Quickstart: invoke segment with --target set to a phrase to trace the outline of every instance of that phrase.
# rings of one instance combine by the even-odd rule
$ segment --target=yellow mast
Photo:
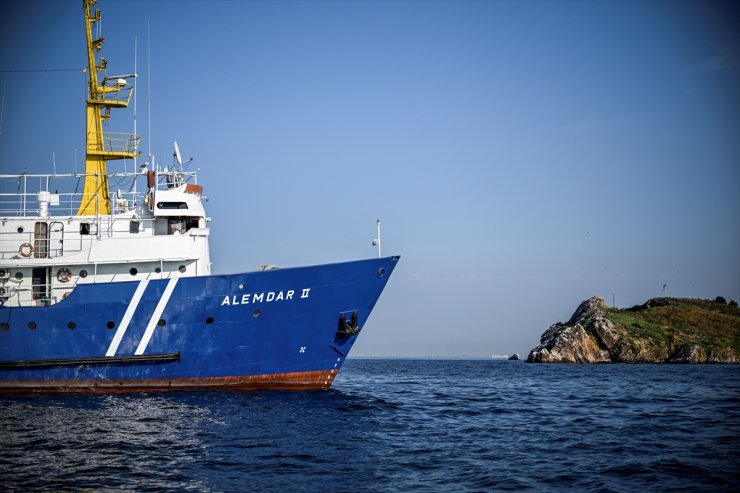
[[[106,77],[107,60],[101,56],[99,65],[94,54],[100,50],[105,38],[92,39],[92,24],[100,21],[100,10],[96,9],[93,16],[90,9],[98,0],[83,0],[88,56],[88,74],[89,78],[88,97],[86,104],[86,158],[84,187],[82,199],[77,215],[83,216],[96,215],[109,215],[111,211],[108,185],[107,160],[123,159],[136,157],[139,137],[130,133],[103,132],[103,121],[110,117],[110,108],[124,108],[128,106],[133,86],[127,83],[125,79],[117,78],[110,80]],[[98,78],[98,71],[103,71],[102,84]]]

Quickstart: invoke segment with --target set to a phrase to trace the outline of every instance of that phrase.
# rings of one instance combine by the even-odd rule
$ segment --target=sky
[[[394,1],[347,2],[147,1],[101,0],[103,47],[110,73],[127,73],[138,72],[137,129],[142,136],[141,151],[169,164],[174,140],[200,171],[211,228],[211,253],[214,273],[235,273],[267,263],[288,267],[373,257],[376,219],[381,219],[382,254],[402,257],[354,349],[352,356],[473,357],[518,353],[525,357],[551,323],[567,320],[580,302],[596,294],[623,308],[663,295],[697,298],[740,298],[740,44],[738,8],[724,2]],[[54,154],[57,172],[81,171],[84,160],[84,74],[74,72],[0,72],[0,173],[50,173]],[[0,2],[0,70],[80,69],[87,64],[81,1]],[[132,131],[134,109],[114,112],[110,130]],[[130,162],[110,165],[112,171],[134,166]]]

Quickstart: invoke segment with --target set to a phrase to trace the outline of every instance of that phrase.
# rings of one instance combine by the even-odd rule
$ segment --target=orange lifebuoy
[[[68,282],[71,278],[72,276],[72,272],[67,268],[62,268],[57,272],[57,276],[56,276],[58,281],[64,283]]]
[[[30,257],[33,252],[34,248],[32,244],[30,243],[24,243],[20,245],[19,250],[19,254],[23,256],[24,257]]]

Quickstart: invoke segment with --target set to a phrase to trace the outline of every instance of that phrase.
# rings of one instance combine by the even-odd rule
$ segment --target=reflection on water
[[[72,396],[35,396],[0,399],[0,435],[3,445],[0,455],[0,468],[4,482],[24,490],[31,488],[109,488],[214,490],[287,486],[306,483],[304,476],[335,462],[351,467],[352,456],[359,454],[366,458],[372,455],[362,449],[363,440],[354,440],[371,432],[365,415],[377,407],[370,399],[357,398],[335,390],[327,392],[290,393],[276,392],[240,393],[179,393],[152,395]],[[353,474],[372,474],[372,468],[364,467]]]

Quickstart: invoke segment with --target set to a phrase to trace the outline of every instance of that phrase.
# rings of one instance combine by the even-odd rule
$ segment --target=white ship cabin
[[[52,175],[0,175],[0,304],[11,307],[46,306],[60,302],[71,293],[78,284],[149,280],[206,275],[211,271],[208,241],[209,230],[202,201],[202,187],[197,184],[196,174],[172,169],[148,171],[144,167],[140,173],[116,173],[94,178],[104,185],[110,184],[111,193],[107,193],[107,186],[91,198],[79,188],[92,177],[84,174]],[[81,204],[87,196],[87,201],[97,201],[93,210],[111,212],[80,215]],[[145,181],[145,192],[137,191],[137,185],[143,187]]]

